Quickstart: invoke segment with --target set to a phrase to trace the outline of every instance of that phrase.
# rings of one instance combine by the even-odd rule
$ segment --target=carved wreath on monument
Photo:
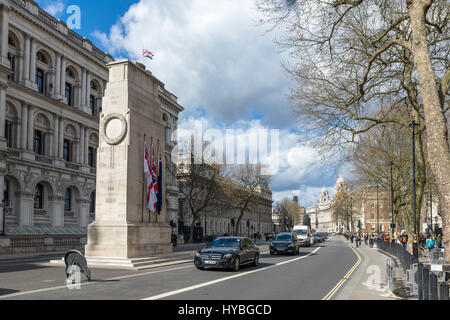
[[[111,113],[103,117],[103,122],[100,133],[105,142],[110,145],[118,145],[123,141],[127,134],[127,122],[125,118],[122,114],[118,113]]]

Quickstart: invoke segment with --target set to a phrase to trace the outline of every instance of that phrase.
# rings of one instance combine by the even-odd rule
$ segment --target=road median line
[[[358,253],[353,247],[349,246],[356,255],[358,259],[357,260],[357,261],[352,267],[343,277],[329,293],[323,298],[321,299],[324,300],[330,300],[331,298],[349,278],[350,276],[359,265],[360,264],[362,260],[360,255]]]
[[[278,263],[274,265],[238,274],[214,280],[199,284],[180,289],[149,297],[142,299],[143,300],[156,300],[164,298],[189,291],[191,291],[200,288],[229,280],[247,275],[248,275],[276,267],[282,265],[303,259],[317,252],[321,247],[316,248],[316,249],[304,256]]]

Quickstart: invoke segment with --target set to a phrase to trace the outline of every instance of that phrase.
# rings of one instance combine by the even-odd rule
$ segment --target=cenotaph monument
[[[173,251],[170,242],[170,228],[165,221],[165,200],[159,215],[148,210],[146,199],[146,189],[144,185],[144,138],[148,147],[149,155],[151,157],[153,142],[156,164],[158,160],[158,144],[164,155],[164,126],[158,93],[161,82],[141,65],[127,60],[120,60],[108,64],[109,76],[100,119],[100,141],[97,156],[96,214],[95,221],[88,226],[88,235],[85,254],[89,264],[131,266],[137,261],[141,261],[155,254],[167,253]],[[158,188],[165,192],[165,177],[162,177],[163,185]],[[165,199],[164,193],[161,199]]]

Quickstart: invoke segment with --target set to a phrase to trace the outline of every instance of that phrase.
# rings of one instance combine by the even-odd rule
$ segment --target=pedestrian
[[[441,244],[442,239],[442,235],[440,234],[438,234],[435,239],[435,240],[437,247],[438,248],[442,248],[442,242]]]
[[[433,235],[430,235],[427,240],[426,243],[429,250],[430,252],[433,248],[434,250],[435,242]]]
[[[368,233],[366,233],[368,232],[364,233],[364,237],[365,245],[366,247],[368,243]]]
[[[351,243],[353,243],[354,235],[352,232],[350,235],[350,239]]]

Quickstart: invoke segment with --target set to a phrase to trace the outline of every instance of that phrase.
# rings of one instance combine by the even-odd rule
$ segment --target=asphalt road
[[[132,300],[143,299],[210,300],[267,300],[318,300],[324,298],[336,285],[358,260],[356,255],[343,240],[336,238],[308,248],[301,248],[299,255],[293,256],[269,255],[267,245],[261,245],[260,266],[243,267],[239,272],[223,270],[197,270],[192,263],[142,271],[103,269],[92,269],[94,281],[90,283],[83,281],[79,289],[69,290],[64,283],[64,267],[35,264],[31,266],[8,266],[0,267],[0,299],[17,299],[21,300],[34,299],[40,300],[101,299],[128,299]]]

